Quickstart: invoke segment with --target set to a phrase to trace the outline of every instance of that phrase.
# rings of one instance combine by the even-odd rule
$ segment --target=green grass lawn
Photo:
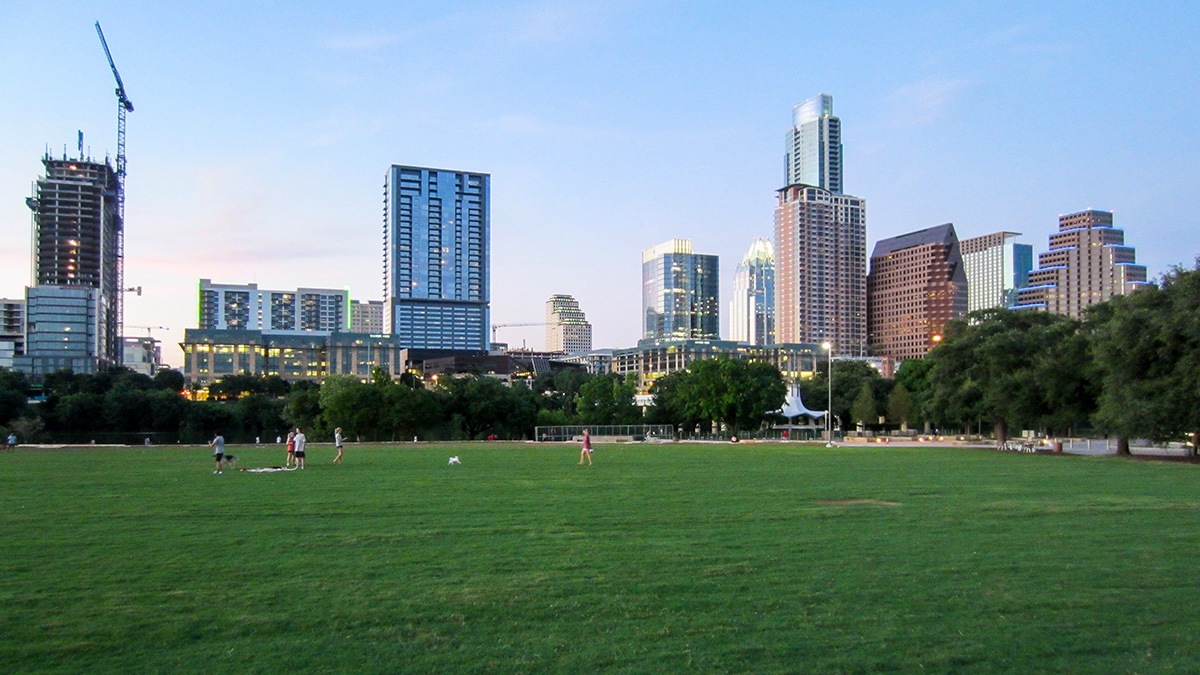
[[[281,474],[213,473],[208,448],[41,451],[0,454],[0,673],[560,672],[683,673],[1195,673],[1200,666],[1200,586],[1195,565],[1200,542],[1200,466],[938,448],[828,448],[795,444],[599,446],[594,467],[580,467],[575,446],[491,443],[348,448],[345,466],[331,466],[332,447],[312,447],[307,470]],[[279,447],[232,447],[243,468],[283,463]]]

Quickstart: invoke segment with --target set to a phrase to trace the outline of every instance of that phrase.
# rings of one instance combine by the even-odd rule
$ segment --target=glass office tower
[[[487,350],[488,344],[490,285],[489,243],[490,221],[490,174],[395,165],[387,173],[384,200],[384,282],[385,330],[395,336],[401,347],[453,350]]]
[[[673,239],[643,251],[643,309],[644,325],[643,338],[683,338],[702,339],[719,337],[719,321],[718,256],[692,253],[691,240]]]
[[[802,184],[825,189],[834,194],[842,194],[842,151],[840,119],[833,115],[833,99],[831,95],[820,94],[793,107],[793,126],[787,133],[785,163],[785,185]]]
[[[774,297],[775,279],[775,252],[771,242],[763,238],[757,238],[735,271],[733,296],[730,303],[729,340],[756,345],[774,345],[775,329],[775,301]]]

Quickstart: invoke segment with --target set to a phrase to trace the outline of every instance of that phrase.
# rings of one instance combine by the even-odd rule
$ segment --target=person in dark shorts
[[[214,452],[213,457],[215,461],[215,469],[214,474],[222,474],[222,460],[224,456],[224,447],[225,441],[220,432],[217,432],[213,440],[208,444],[214,448]]]
[[[297,467],[302,470],[305,466],[305,452],[306,438],[302,431],[302,429],[298,427],[296,430],[294,439],[295,445],[295,454]]]

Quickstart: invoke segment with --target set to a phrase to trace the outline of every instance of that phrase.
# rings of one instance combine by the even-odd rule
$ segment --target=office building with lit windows
[[[673,239],[643,251],[643,338],[715,339],[719,337],[719,264],[717,256],[693,253],[690,239]]]
[[[733,293],[730,301],[729,324],[729,339],[735,342],[743,342],[755,345],[769,345],[774,343],[775,323],[775,252],[770,240],[759,237],[752,245],[735,271]]]
[[[566,354],[592,351],[592,326],[587,320],[576,299],[572,295],[555,294],[546,302],[546,352],[560,352]]]
[[[1014,232],[998,232],[960,241],[960,246],[968,287],[967,311],[971,312],[983,309],[1009,307],[1015,304],[1018,289],[1026,285],[1033,266],[1032,245],[1016,243],[1013,239],[1021,234]]]
[[[198,327],[202,329],[288,331],[347,331],[351,328],[349,313],[350,302],[348,290],[305,288],[293,290],[260,290],[256,284],[214,284],[210,279],[201,279],[199,286],[199,310]]]
[[[45,174],[35,182],[34,195],[26,201],[33,214],[33,286],[26,289],[24,354],[14,357],[14,367],[36,378],[62,369],[78,373],[93,373],[121,363],[123,345],[119,333],[121,292],[120,281],[122,223],[118,206],[119,177],[111,165],[86,159],[53,159],[48,155],[43,158]]]
[[[1113,227],[1113,213],[1105,211],[1088,210],[1060,216],[1058,232],[1049,236],[1049,251],[1038,255],[1038,269],[1030,272],[1027,286],[1017,291],[1017,304],[1012,308],[1038,310],[1082,319],[1087,308],[1118,295],[1127,294],[1148,285],[1146,267],[1136,264],[1135,249],[1124,244],[1124,231]]]
[[[386,175],[384,199],[384,331],[393,334],[400,345],[411,348],[486,351],[489,345],[490,255],[490,174],[410,166],[392,165]]]
[[[362,301],[352,300],[350,307],[350,331],[355,333],[382,334],[384,330],[384,304],[380,301]]]
[[[868,320],[869,348],[872,355],[891,358],[895,362],[924,357],[945,332],[946,323],[964,315],[967,307],[967,280],[957,237],[952,224],[945,224],[878,241],[874,248],[868,280]]]
[[[832,343],[834,353],[862,355],[866,345],[866,199],[844,194],[840,119],[833,116],[832,96],[820,95],[795,107],[792,128],[788,133],[785,157],[785,187],[778,190],[775,214],[775,342],[780,343]]]

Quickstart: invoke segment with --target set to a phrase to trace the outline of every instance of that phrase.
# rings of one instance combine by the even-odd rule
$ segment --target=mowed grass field
[[[213,473],[208,448],[25,450],[0,455],[0,669],[4,673],[540,673],[1196,673],[1200,667],[1200,466],[940,448],[836,448],[797,444],[598,446],[595,466],[579,467],[576,446],[478,443],[347,448],[345,466],[332,466],[330,446],[312,447],[307,470],[280,474]],[[283,463],[279,446],[233,447],[243,468]]]

